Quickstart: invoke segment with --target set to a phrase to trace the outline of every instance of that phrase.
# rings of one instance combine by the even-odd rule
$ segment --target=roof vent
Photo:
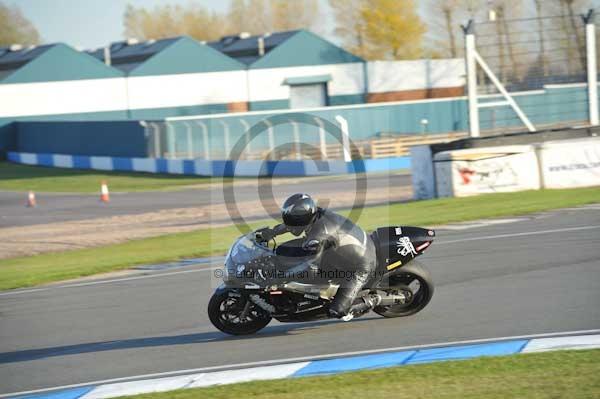
[[[23,49],[23,46],[20,44],[12,44],[9,48],[10,51],[19,51]]]
[[[263,37],[266,38],[271,36],[272,34],[272,32],[267,32],[263,34]]]
[[[205,45],[207,42],[206,40],[203,40],[198,43]]]
[[[136,38],[128,38],[126,41],[127,45],[134,45],[139,43],[139,40]]]
[[[150,46],[154,44],[155,42],[156,44],[156,39],[150,39],[146,41],[145,44],[146,46]]]
[[[265,46],[264,39],[263,37],[259,37],[258,40],[258,55],[260,56],[264,56],[265,52]]]
[[[242,39],[246,39],[252,36],[251,35],[249,32],[242,32],[239,34],[239,38]]]

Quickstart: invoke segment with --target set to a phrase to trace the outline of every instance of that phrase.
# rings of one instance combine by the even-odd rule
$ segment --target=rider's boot
[[[332,316],[338,318],[342,318],[350,314],[351,307],[358,293],[361,291],[369,276],[367,272],[357,272],[351,280],[340,286],[330,306],[329,311]]]

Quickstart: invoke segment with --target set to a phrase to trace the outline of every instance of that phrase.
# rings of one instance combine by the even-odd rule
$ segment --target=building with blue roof
[[[252,64],[291,37],[298,33],[300,30],[293,30],[291,31],[285,31],[281,32],[267,33],[260,35],[251,35],[243,33],[238,35],[232,35],[226,36],[217,41],[209,42],[208,45],[217,50],[247,65]]]
[[[122,73],[107,66],[84,53],[78,51],[62,43],[24,47],[20,46],[4,47],[0,48],[0,84],[19,83],[48,82],[123,77]]]
[[[247,35],[227,36],[218,41],[207,43],[212,47],[246,65],[248,69],[248,101],[250,110],[259,110],[289,108],[307,108],[331,105],[353,104],[364,102],[366,85],[365,74],[365,61],[328,41],[306,30],[294,30],[253,36]]]
[[[392,101],[458,96],[462,94],[464,83],[464,65],[462,60],[434,60],[367,62],[306,29],[255,35],[244,33],[225,37],[215,42],[200,42],[186,36],[144,41],[132,39],[111,43],[108,47],[87,51],[78,51],[64,44],[53,44],[29,47],[13,46],[0,48],[0,125],[19,120],[156,120],[168,117],[278,109],[316,109],[327,106],[361,104],[367,102]],[[0,149],[6,148],[6,134],[0,133]]]
[[[89,53],[95,57],[126,73],[127,80],[130,114],[132,118],[149,119],[162,118],[170,116],[228,112],[238,110],[247,111],[246,65],[222,53],[207,45],[185,36],[140,42],[136,40],[130,40],[113,43],[106,49],[99,49]]]
[[[113,120],[127,119],[127,107],[126,84],[123,72],[106,65],[92,56],[64,44],[60,43],[25,47],[16,45],[0,48],[0,148],[14,141],[14,134],[1,127],[13,121],[20,120]]]
[[[126,118],[127,101],[126,96],[126,84],[123,72],[106,65],[92,56],[64,44],[60,43],[38,46],[23,47],[15,45],[0,49],[0,125],[14,119],[71,119],[75,117],[79,119],[119,119]]]

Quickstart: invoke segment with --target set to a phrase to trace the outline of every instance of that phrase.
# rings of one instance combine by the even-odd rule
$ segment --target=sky
[[[42,43],[63,42],[80,49],[91,49],[105,46],[111,42],[124,39],[122,18],[128,3],[136,7],[152,8],[158,5],[175,4],[185,5],[194,2],[202,5],[211,10],[218,12],[225,12],[229,7],[230,0],[0,0],[0,3],[18,6],[26,17],[33,22],[42,37]],[[339,44],[339,39],[333,33],[333,16],[327,0],[318,0],[324,23],[319,28],[319,32],[335,43]],[[417,1],[419,13],[423,19],[430,11],[426,6],[429,2]],[[600,0],[589,0],[593,7],[600,7]]]
[[[18,5],[25,17],[32,21],[42,37],[42,43],[64,42],[78,48],[95,48],[105,46],[110,42],[123,39],[123,29],[122,18],[127,4],[132,4],[133,6],[151,8],[158,5],[171,4],[188,4],[191,0],[0,0],[0,2],[10,5]],[[196,0],[195,2],[215,11],[220,12],[227,11],[230,0]],[[326,0],[319,0],[322,11],[329,11]]]

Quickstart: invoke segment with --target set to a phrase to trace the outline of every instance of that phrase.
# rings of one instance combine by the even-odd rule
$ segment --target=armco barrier
[[[346,162],[340,160],[322,161],[248,161],[244,160],[236,161],[217,160],[213,161],[199,160],[178,160],[154,158],[132,158],[52,154],[8,152],[8,160],[15,163],[53,167],[102,170],[193,175],[221,177],[242,176],[250,177],[267,176],[311,176],[382,172],[410,168],[411,164],[409,157],[357,160]]]

